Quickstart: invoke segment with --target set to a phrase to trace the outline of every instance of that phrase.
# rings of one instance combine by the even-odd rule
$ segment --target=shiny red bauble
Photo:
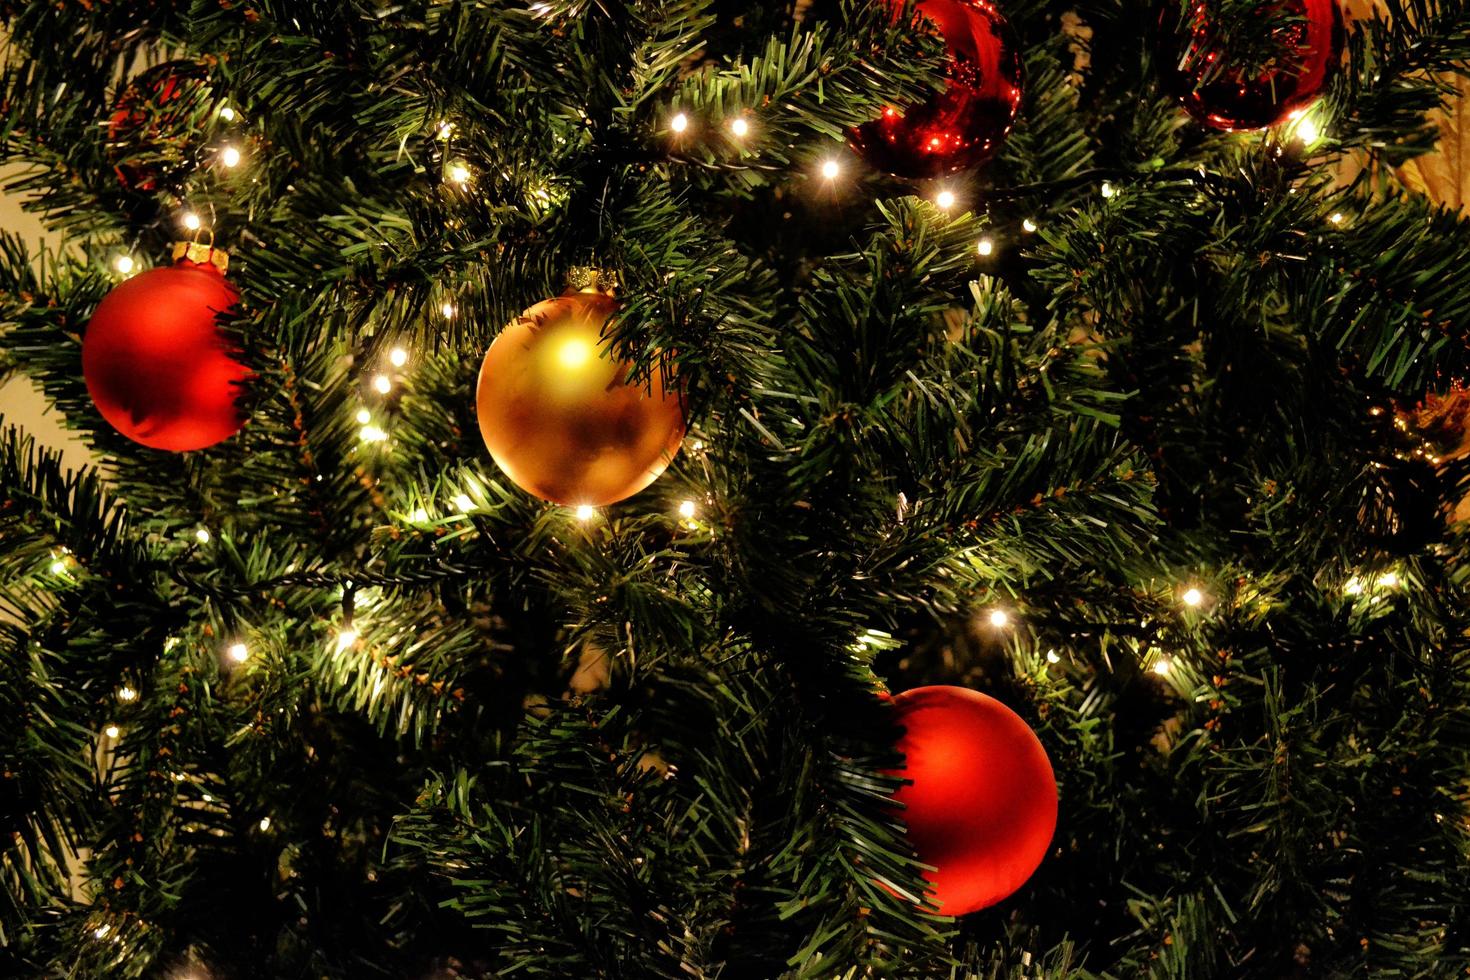
[[[116,101],[108,123],[106,149],[119,183],[125,190],[150,191],[162,185],[172,184],[194,168],[189,146],[192,133],[191,117],[202,108],[206,95],[206,71],[199,64],[188,61],[172,61],[150,68],[132,80]]]
[[[1159,23],[1159,55],[1166,82],[1190,116],[1207,127],[1227,131],[1257,130],[1280,124],[1321,95],[1340,62],[1344,44],[1344,22],[1338,0],[1276,0],[1272,16],[1282,15],[1283,26],[1273,32],[1271,43],[1277,53],[1268,69],[1252,71],[1231,67],[1228,47],[1216,36],[1210,0],[1194,0],[1184,15],[1177,0],[1163,0]],[[1223,61],[1225,68],[1213,67]]]
[[[994,905],[1018,890],[1036,870],[1049,848],[1057,822],[1058,794],[1052,767],[1039,739],[1017,714],[994,698],[972,690],[947,685],[910,689],[890,701],[903,732],[897,746],[905,757],[905,767],[892,773],[912,781],[895,791],[909,839],[920,861],[937,869],[924,872],[940,914],[959,916]]]
[[[914,179],[930,178],[976,166],[992,157],[1010,131],[1021,102],[1021,62],[1006,20],[988,0],[920,0],[915,11],[936,26],[948,47],[948,88],[924,103],[902,112],[890,106],[879,117],[848,134],[852,148],[875,168],[895,176]]]
[[[101,416],[121,434],[142,445],[172,451],[190,451],[214,445],[239,431],[244,421],[235,403],[249,370],[234,357],[236,351],[221,331],[217,318],[234,314],[239,295],[218,266],[220,254],[202,246],[177,251],[175,265],[148,270],[121,283],[105,296],[89,321],[83,340],[82,365],[88,391]]]

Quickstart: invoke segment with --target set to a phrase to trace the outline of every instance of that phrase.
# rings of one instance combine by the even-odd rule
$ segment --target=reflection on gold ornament
[[[569,506],[599,506],[619,501],[645,488],[662,473],[679,449],[685,430],[683,400],[666,364],[656,365],[648,382],[628,384],[629,363],[612,357],[603,331],[618,305],[608,294],[589,288],[537,303],[506,327],[491,346],[482,364],[477,387],[477,413],[482,436],[495,462],[514,483],[538,497]]]

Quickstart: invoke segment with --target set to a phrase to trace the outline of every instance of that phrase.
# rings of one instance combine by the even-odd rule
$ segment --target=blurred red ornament
[[[150,191],[188,172],[190,165],[185,145],[191,130],[188,118],[198,107],[205,93],[206,74],[202,66],[190,61],[173,61],[154,66],[133,79],[116,101],[107,129],[107,151],[119,183],[125,190]]]
[[[951,686],[928,686],[905,691],[892,699],[896,723],[905,729],[896,747],[905,755],[905,767],[892,773],[913,781],[896,790],[894,800],[906,806],[901,815],[919,860],[938,869],[924,872],[940,914],[959,916],[991,906],[1017,891],[1030,877],[1047,853],[1057,823],[1058,797],[1052,766],[1038,738],[1017,714],[994,698],[972,690]]]
[[[1230,53],[1226,44],[1217,36],[1209,0],[1193,0],[1187,15],[1182,13],[1178,0],[1164,0],[1160,16],[1159,54],[1166,82],[1190,116],[1205,126],[1224,131],[1257,130],[1280,124],[1321,95],[1340,62],[1345,38],[1343,16],[1337,0],[1276,0],[1271,16],[1282,18],[1282,26],[1273,29],[1271,43],[1276,52],[1266,68],[1255,72],[1229,66]],[[1221,60],[1227,63],[1222,69],[1214,67]]]
[[[225,254],[206,246],[181,244],[175,248],[175,265],[147,270],[118,285],[103,298],[89,322],[83,339],[82,366],[89,393],[101,416],[125,437],[148,447],[176,451],[200,450],[226,439],[241,428],[244,421],[235,404],[241,385],[250,374],[218,326],[217,317],[234,313],[239,294],[224,276]]]
[[[1022,66],[1007,22],[989,0],[920,0],[914,9],[937,28],[948,48],[949,58],[947,90],[903,112],[888,106],[877,119],[851,131],[848,138],[853,149],[875,168],[895,176],[915,179],[930,178],[976,166],[992,157],[1010,131],[1022,99]]]

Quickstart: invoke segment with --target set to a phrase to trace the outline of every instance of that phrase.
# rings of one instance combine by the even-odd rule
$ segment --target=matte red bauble
[[[194,169],[186,145],[191,134],[189,116],[203,104],[206,74],[202,66],[190,61],[174,61],[158,65],[138,75],[117,99],[108,126],[107,152],[122,188],[139,191],[151,191],[161,183],[166,184]]]
[[[959,916],[994,905],[1015,892],[1027,881],[1047,853],[1057,822],[1058,798],[1052,766],[1038,738],[1015,712],[988,695],[954,686],[930,686],[909,690],[893,698],[891,703],[904,730],[897,747],[905,755],[905,767],[892,773],[913,781],[897,790],[893,798],[906,807],[901,815],[919,860],[938,869],[924,872],[940,914]]]
[[[654,369],[649,383],[628,384],[630,365],[609,355],[604,329],[618,305],[608,294],[590,289],[547,300],[530,307],[498,335],[484,358],[477,385],[477,417],[484,441],[498,467],[519,487],[541,498],[569,506],[610,504],[637,493],[658,478],[678,451],[686,428],[681,395],[664,370]]]
[[[976,166],[991,158],[1010,131],[1021,102],[1021,63],[1009,27],[999,11],[987,0],[920,0],[914,9],[937,27],[949,50],[948,85],[945,91],[903,113],[888,106],[876,120],[854,129],[849,135],[852,148],[875,168],[896,176],[915,179],[929,178]]]
[[[175,248],[175,265],[148,270],[121,283],[105,296],[90,319],[83,339],[82,366],[89,393],[102,417],[127,438],[153,448],[177,451],[202,449],[226,439],[240,429],[244,421],[235,405],[240,386],[250,374],[217,324],[218,316],[233,314],[239,295],[223,274],[224,254],[208,247],[181,244]]]
[[[1164,0],[1161,13],[1159,55],[1166,82],[1189,114],[1201,124],[1223,131],[1256,130],[1280,124],[1321,95],[1340,62],[1344,44],[1344,23],[1338,0],[1275,0],[1279,5],[1271,16],[1283,15],[1283,25],[1274,31],[1270,42],[1277,53],[1267,68],[1256,72],[1230,67],[1230,51],[1218,37],[1213,22],[1211,0],[1193,0],[1187,14],[1181,14],[1179,0]],[[1213,68],[1223,61],[1225,68]]]

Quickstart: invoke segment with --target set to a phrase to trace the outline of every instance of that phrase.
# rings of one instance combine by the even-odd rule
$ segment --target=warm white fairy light
[[[198,231],[202,226],[202,222],[198,214],[192,211],[186,211],[181,215],[180,220],[185,229],[192,231]]]
[[[201,527],[196,530],[195,535],[197,541],[201,544],[207,544],[211,539],[211,532],[206,528]]]
[[[238,165],[241,161],[241,154],[238,148],[231,146],[226,146],[221,149],[219,157],[221,164],[228,168],[232,168]]]
[[[732,135],[738,138],[743,138],[749,134],[750,128],[748,121],[742,116],[738,116],[731,120],[729,127]]]
[[[1377,586],[1384,588],[1396,588],[1400,583],[1400,578],[1396,572],[1390,571],[1380,575],[1377,580]]]
[[[1172,666],[1170,659],[1165,656],[1159,656],[1154,662],[1151,668],[1152,672],[1161,676],[1169,674]]]
[[[454,506],[459,512],[465,513],[475,508],[474,502],[472,498],[466,494],[461,493],[454,496],[453,501]]]
[[[120,733],[120,729],[118,725],[114,724],[109,724],[104,729],[104,734],[111,739],[115,739],[119,737]]]
[[[358,631],[354,628],[350,626],[345,626],[339,632],[336,639],[336,648],[339,652],[344,651],[353,646],[356,642],[359,636]]]
[[[109,934],[111,927],[107,924],[102,924],[92,931],[95,938],[99,940],[105,938]]]
[[[935,203],[941,210],[947,210],[953,207],[956,202],[956,197],[954,193],[947,188],[938,192],[935,197]]]
[[[1350,578],[1343,586],[1344,593],[1348,595],[1357,595],[1362,593],[1363,589],[1363,582],[1355,576]]]
[[[413,510],[410,516],[410,521],[414,523],[425,523],[429,521],[429,514],[425,508],[420,507]]]
[[[577,520],[583,522],[591,520],[595,515],[596,511],[592,506],[584,504],[576,507],[574,513]]]
[[[839,176],[841,169],[837,160],[829,158],[822,163],[820,171],[823,178],[829,180],[833,180]]]
[[[1034,233],[1038,227],[1036,222],[1032,219],[1030,217],[1023,219],[1022,226],[1023,230],[1028,233]]]
[[[1061,658],[1054,649],[1046,651],[1046,661],[1050,664],[1055,664],[1059,662]]]
[[[229,105],[225,105],[220,108],[218,113],[219,117],[227,122],[233,121],[236,117],[235,111]]]
[[[465,163],[457,161],[449,165],[448,172],[448,176],[451,181],[457,184],[465,185],[469,182],[471,175],[469,168]]]
[[[1006,628],[1010,623],[1011,619],[1009,613],[1002,609],[992,609],[988,615],[988,620],[991,626],[998,628]]]
[[[408,354],[406,350],[400,347],[394,347],[389,354],[389,360],[392,366],[400,368],[404,366],[408,360]]]
[[[441,120],[437,126],[437,133],[438,139],[447,141],[451,137],[453,130],[453,123]]]
[[[258,825],[260,830],[263,832],[268,831],[272,822],[270,816],[263,816],[260,820]]]
[[[236,663],[244,663],[249,657],[249,651],[247,646],[242,642],[235,642],[230,645],[226,651],[229,658]]]
[[[387,433],[377,425],[367,424],[362,426],[359,432],[359,439],[364,442],[373,443],[386,441],[388,437]]]
[[[52,575],[61,575],[67,571],[67,566],[66,559],[62,557],[57,557],[51,562],[49,568]]]
[[[444,302],[441,307],[441,313],[444,318],[448,319],[453,317],[456,312],[456,308],[454,304],[450,302]]]
[[[689,128],[689,118],[685,113],[680,112],[672,116],[669,122],[669,126],[672,131],[676,133],[683,133]]]
[[[368,425],[371,421],[371,414],[368,409],[362,408],[357,411],[355,418],[359,425]]]
[[[987,238],[981,238],[977,244],[977,253],[981,256],[990,256],[994,250],[994,245],[991,239]]]
[[[1186,606],[1193,607],[1199,607],[1204,601],[1204,595],[1201,590],[1195,587],[1191,587],[1183,592],[1181,599]]]
[[[1109,180],[1101,183],[1100,192],[1103,198],[1110,198],[1114,196],[1116,192],[1116,190]]]
[[[135,266],[135,261],[130,255],[122,254],[115,257],[113,261],[113,266],[117,272],[123,275],[127,275],[131,273]]]
[[[1329,217],[1329,221],[1334,224],[1341,224],[1344,220],[1343,214],[1339,212],[1333,212]]]
[[[392,390],[392,381],[387,375],[379,374],[373,379],[372,386],[378,393],[386,395]]]
[[[116,693],[116,697],[120,702],[127,703],[134,701],[138,698],[138,691],[129,685],[124,685],[119,687]]]
[[[1310,113],[1306,113],[1298,121],[1295,128],[1295,134],[1302,143],[1309,148],[1315,144],[1320,138],[1321,134],[1318,124]]]

